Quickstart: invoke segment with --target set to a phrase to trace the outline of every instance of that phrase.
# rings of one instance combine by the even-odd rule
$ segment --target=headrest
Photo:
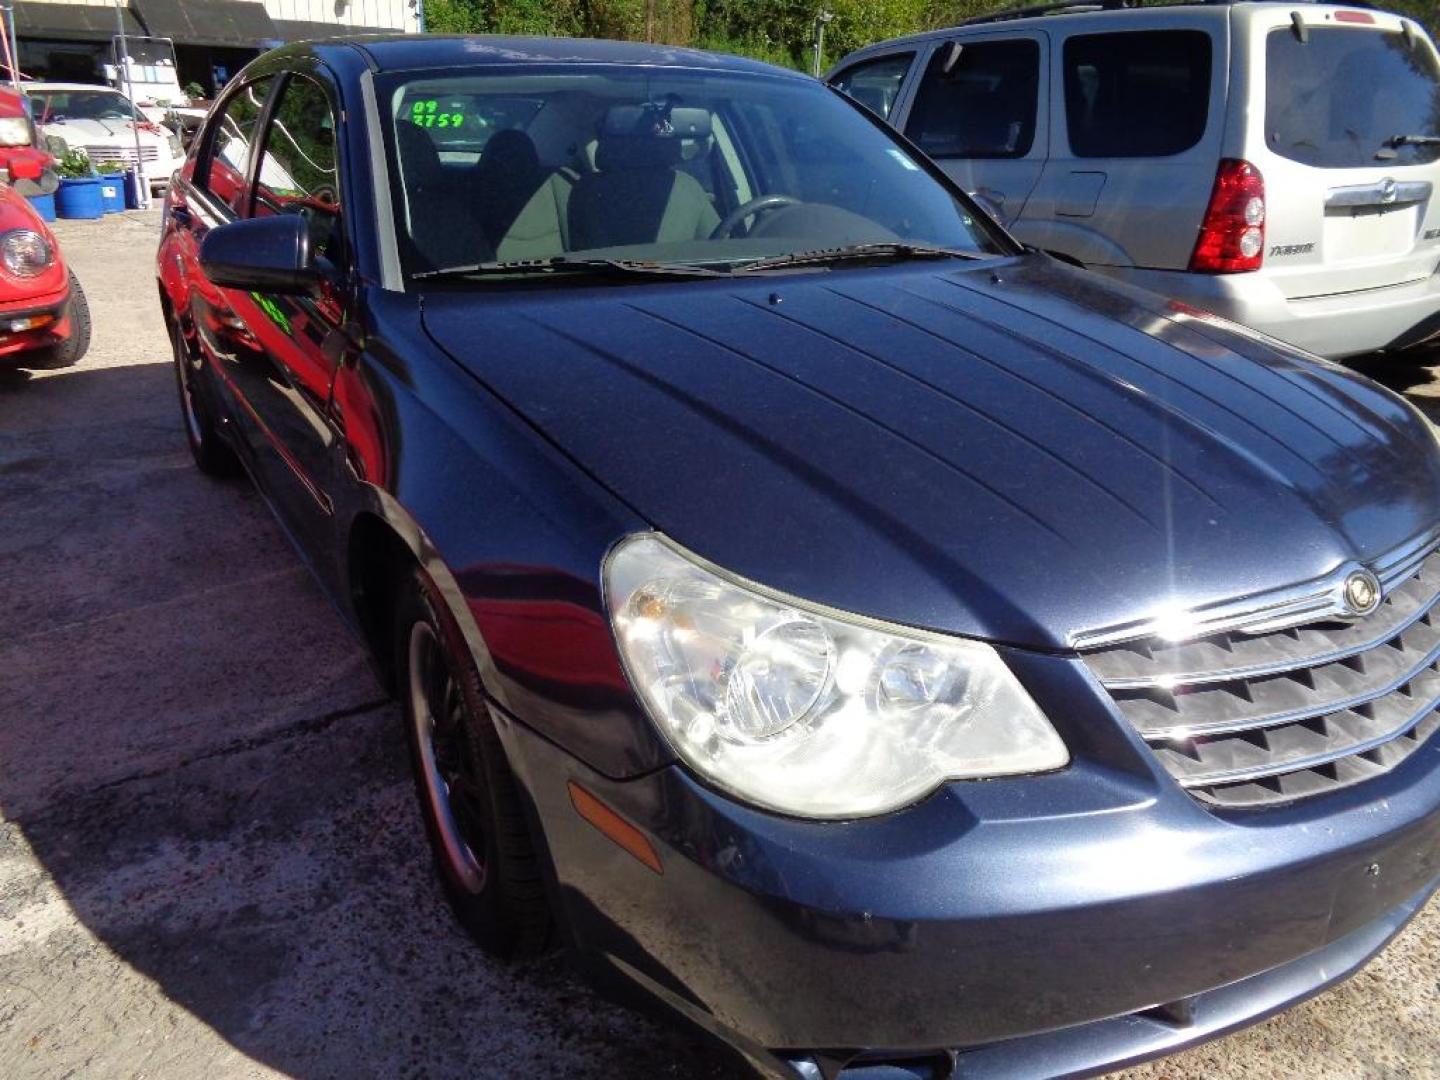
[[[540,162],[537,149],[532,139],[524,132],[518,129],[506,129],[496,133],[485,145],[477,166],[486,174],[503,173],[530,174],[540,169]]]
[[[396,142],[401,164],[401,170],[407,185],[412,188],[437,179],[440,175],[442,165],[438,150],[427,132],[408,120],[402,119],[396,121]]]

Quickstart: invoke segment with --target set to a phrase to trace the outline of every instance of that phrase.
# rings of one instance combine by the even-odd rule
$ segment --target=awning
[[[19,0],[14,4],[16,32],[18,37],[109,42],[118,32],[115,7],[74,4],[30,2],[26,0]],[[121,7],[126,34],[140,36],[146,33],[129,7]]]
[[[171,38],[178,45],[198,45],[255,48],[277,37],[276,28],[262,4],[251,0],[134,0],[140,17],[151,36]]]

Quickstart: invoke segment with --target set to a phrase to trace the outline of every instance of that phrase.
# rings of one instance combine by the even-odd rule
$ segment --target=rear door
[[[963,38],[938,41],[928,56],[912,103],[903,102],[891,120],[965,190],[978,196],[1007,224],[1021,215],[1044,166],[1048,135],[1047,35],[1039,31],[1014,30],[964,34]]]
[[[1055,101],[1050,156],[1042,179],[1015,231],[1025,242],[1068,253],[1090,265],[1182,270],[1187,266],[1214,182],[1223,133],[1226,57],[1215,30],[1224,26],[1223,17],[1187,12],[1167,16],[1164,26],[1119,28],[1125,16],[1118,14],[1056,21],[1052,67]]]
[[[1264,73],[1250,112],[1264,121],[1247,134],[1247,151],[1266,179],[1268,210],[1265,269],[1288,298],[1299,299],[1398,286],[1428,278],[1440,256],[1440,214],[1435,191],[1440,184],[1440,146],[1427,141],[1440,139],[1440,67],[1434,47],[1417,25],[1380,12],[1319,9],[1294,13],[1298,28],[1288,12],[1252,14],[1246,55],[1253,70]]]

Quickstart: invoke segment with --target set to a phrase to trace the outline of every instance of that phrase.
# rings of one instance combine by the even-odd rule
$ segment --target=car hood
[[[929,263],[713,281],[569,288],[435,290],[422,297],[425,325],[436,342],[639,515],[685,547],[740,575],[812,601],[903,623],[1041,648],[1067,648],[1078,636],[1141,618],[1309,581],[1349,560],[1369,561],[1440,524],[1440,455],[1426,422],[1398,396],[1339,366],[1315,361],[1206,315],[1037,256],[979,263]]]
[[[121,120],[107,121],[92,119],[74,119],[68,118],[62,121],[51,121],[43,125],[44,134],[58,136],[73,144],[80,140],[90,144],[104,144],[113,143],[134,148],[135,132],[129,122]],[[164,139],[162,135],[141,128],[139,132],[142,143],[149,143]]]

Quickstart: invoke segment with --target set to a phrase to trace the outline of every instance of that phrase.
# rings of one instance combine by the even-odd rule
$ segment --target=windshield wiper
[[[985,257],[980,253],[930,245],[911,244],[902,242],[875,242],[793,253],[759,259],[736,267],[735,273],[744,273],[810,265],[827,265],[844,261],[883,258],[899,260],[914,259],[977,259]]]
[[[607,276],[641,276],[667,278],[719,277],[728,276],[726,272],[699,266],[625,259],[556,257],[542,260],[493,261],[421,271],[411,275],[413,280],[461,277],[506,276],[536,276],[583,273]]]
[[[1419,146],[1440,145],[1440,135],[1412,134],[1399,134],[1385,141],[1384,146],[1397,148],[1408,145]]]

